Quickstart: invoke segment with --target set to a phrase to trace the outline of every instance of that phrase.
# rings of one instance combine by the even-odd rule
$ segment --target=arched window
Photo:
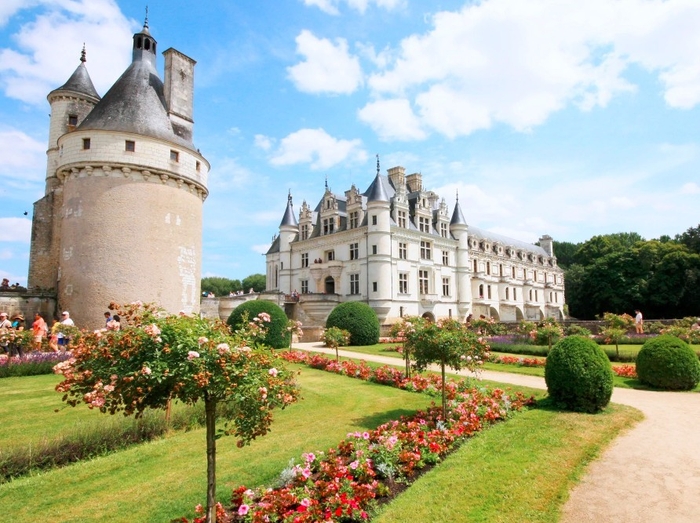
[[[480,286],[479,284],[479,298],[483,298],[484,296],[484,287],[482,283]]]
[[[505,293],[506,300],[509,300],[509,288],[507,287],[506,286]]]

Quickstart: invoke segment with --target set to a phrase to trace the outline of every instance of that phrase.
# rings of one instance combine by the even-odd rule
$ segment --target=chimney
[[[193,117],[194,69],[196,62],[173,48],[169,48],[163,53],[165,61],[164,84],[164,93],[168,114],[176,134],[187,141],[192,142],[193,126],[194,122]]]

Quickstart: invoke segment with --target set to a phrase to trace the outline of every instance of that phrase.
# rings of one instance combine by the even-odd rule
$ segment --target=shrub
[[[264,344],[276,349],[289,347],[291,337],[291,333],[287,329],[287,324],[288,320],[284,312],[279,306],[272,302],[264,300],[251,300],[243,303],[234,309],[228,318],[227,323],[234,331],[244,327],[244,324],[256,317],[261,313],[266,313],[270,315],[271,321],[266,326],[268,330],[267,334],[262,341]]]
[[[694,351],[681,339],[668,335],[663,335],[646,341],[638,354],[636,362],[638,378],[642,383],[663,389],[672,390],[691,390],[700,382],[700,362]]]
[[[326,328],[337,327],[341,329],[346,330],[350,333],[350,345],[356,346],[365,345],[373,345],[378,343],[380,330],[378,319],[375,312],[366,304],[359,302],[347,302],[339,305],[333,309],[326,322]]]
[[[566,327],[565,332],[567,336],[577,335],[587,337],[591,336],[592,332],[588,329],[579,325],[573,324]]]
[[[548,355],[545,368],[545,379],[550,397],[555,403],[573,411],[593,413],[603,408],[609,403],[613,388],[613,374],[610,362],[607,356],[595,342],[582,336],[569,336],[557,342]]]

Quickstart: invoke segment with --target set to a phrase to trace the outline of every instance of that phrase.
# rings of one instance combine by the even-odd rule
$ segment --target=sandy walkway
[[[611,401],[637,408],[644,413],[645,419],[628,432],[617,438],[598,460],[591,464],[580,484],[573,489],[563,511],[562,523],[594,522],[599,523],[700,523],[700,393],[686,393],[654,392],[615,388]],[[543,378],[498,372],[482,371],[483,379],[538,388],[546,388]],[[340,351],[343,356],[396,365],[396,358]],[[298,343],[294,348],[336,354],[317,343]]]

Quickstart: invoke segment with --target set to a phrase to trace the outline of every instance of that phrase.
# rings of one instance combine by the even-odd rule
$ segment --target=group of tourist
[[[34,320],[31,325],[33,350],[37,351],[41,350],[45,339],[49,339],[48,346],[53,352],[65,351],[70,341],[69,337],[62,331],[61,326],[75,326],[68,311],[63,311],[60,319],[55,319],[50,329],[42,314],[37,311],[34,316]],[[24,356],[22,333],[26,330],[25,316],[21,313],[13,314],[10,319],[9,313],[2,311],[0,315],[0,352],[12,356]]]
[[[3,278],[1,283],[0,284],[0,291],[26,291],[26,288],[21,286],[19,283],[15,283],[11,285],[10,286],[10,282],[8,278]]]

